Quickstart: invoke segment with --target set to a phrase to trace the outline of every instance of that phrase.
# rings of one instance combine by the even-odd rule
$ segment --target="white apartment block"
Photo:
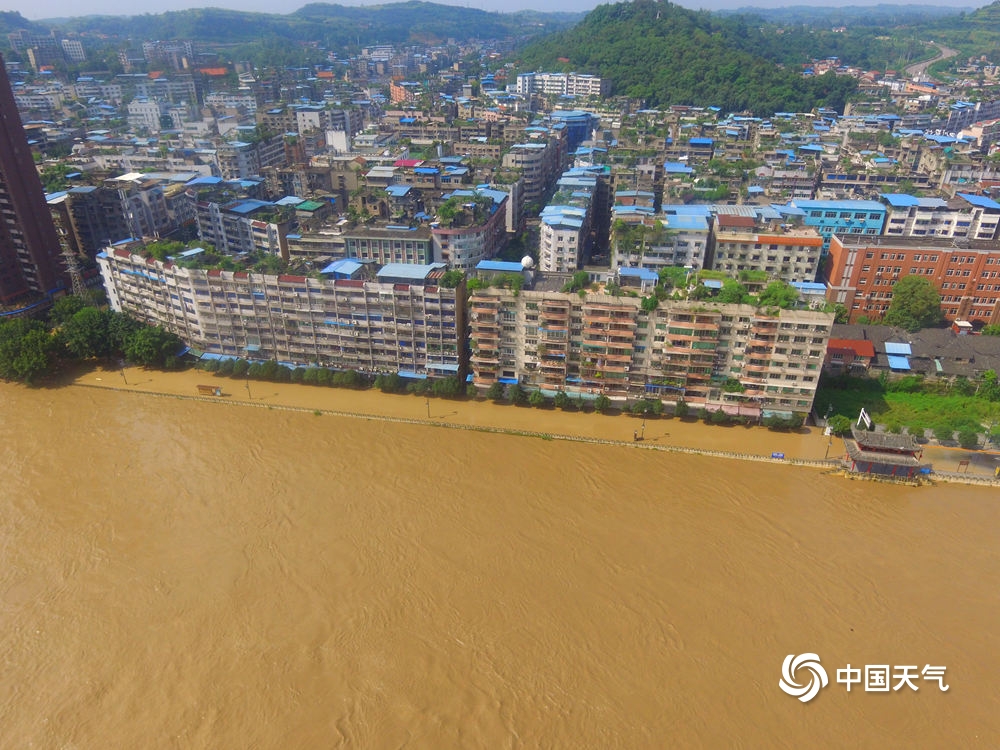
[[[100,254],[97,259],[112,308],[175,333],[189,346],[218,356],[277,361],[293,365],[317,365],[368,372],[392,372],[413,376],[446,376],[458,373],[465,349],[464,285],[451,289],[438,285],[445,268],[439,265],[390,265],[380,269],[374,282],[351,278],[334,279],[185,268],[171,262],[162,263],[119,247]]]
[[[797,227],[770,222],[762,226],[753,218],[744,216],[719,214],[715,217],[713,269],[721,271],[734,278],[738,277],[740,271],[754,271],[765,272],[769,277],[789,282],[814,282],[821,258],[823,239],[813,227]]]
[[[253,94],[224,92],[213,92],[205,95],[204,100],[205,105],[208,106],[223,109],[236,109],[240,108],[248,114],[256,114],[257,108],[257,102],[256,98]]]
[[[79,40],[62,39],[60,43],[66,57],[69,61],[78,63],[86,61],[86,54],[82,44]]]
[[[161,117],[167,113],[167,104],[156,99],[135,98],[127,106],[127,117],[129,125],[133,127],[146,129],[151,133],[159,133],[162,126]]]
[[[972,194],[957,193],[953,200],[947,201],[940,198],[916,197],[905,194],[884,194],[879,197],[888,206],[884,235],[894,237],[910,237],[965,238],[971,240],[996,240],[998,224],[1000,220],[1000,204],[988,198]]]
[[[609,90],[609,82],[596,76],[586,74],[570,73],[535,73],[518,74],[516,82],[516,93],[523,95],[537,94],[561,96],[565,95],[586,97],[587,96],[605,96]]]
[[[473,291],[469,303],[472,382],[484,388],[495,382],[517,382],[551,395],[558,391],[589,399],[601,393],[613,399],[655,398],[750,416],[811,411],[834,315],[808,310],[761,311],[751,306],[662,301],[654,311],[643,311],[640,299],[589,292],[584,296],[552,291],[522,290],[517,294],[505,289],[487,288]],[[727,380],[737,380],[744,390],[730,393],[721,388]]]

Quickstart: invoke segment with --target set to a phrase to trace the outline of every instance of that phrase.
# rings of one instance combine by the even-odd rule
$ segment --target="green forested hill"
[[[492,13],[472,8],[414,1],[357,7],[318,3],[309,4],[293,13],[285,15],[206,8],[131,16],[90,16],[61,20],[61,29],[135,39],[184,39],[212,43],[246,43],[270,39],[319,43],[331,48],[383,43],[394,44],[439,42],[452,38],[459,40],[516,37],[546,33],[570,26],[581,18],[581,14],[527,12],[510,14]]]
[[[725,18],[703,12],[693,12],[667,2],[652,0],[636,0],[632,2],[599,6],[576,27],[535,41],[525,49],[519,62],[519,69],[568,69],[610,77],[616,94],[644,99],[650,107],[671,104],[716,105],[728,111],[750,110],[761,115],[783,110],[803,111],[818,106],[830,106],[840,110],[855,87],[853,79],[831,75],[804,79],[801,64],[779,67],[775,58],[786,57],[785,53],[778,54],[761,29],[741,17]]]

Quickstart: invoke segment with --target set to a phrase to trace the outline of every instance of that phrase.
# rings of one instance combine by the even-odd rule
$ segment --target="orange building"
[[[831,240],[828,260],[824,272],[828,301],[845,305],[850,312],[850,323],[863,316],[876,320],[884,316],[891,302],[893,285],[905,275],[918,275],[927,278],[938,290],[942,299],[942,311],[948,320],[960,319],[988,324],[1000,323],[1000,243],[965,241],[940,238],[891,238],[841,237],[835,235]]]

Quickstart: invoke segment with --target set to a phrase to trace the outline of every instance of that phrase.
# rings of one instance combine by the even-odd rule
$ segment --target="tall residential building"
[[[750,416],[811,411],[834,315],[805,309],[765,310],[746,305],[665,301],[652,310],[643,309],[639,298],[588,292],[584,295],[541,290],[537,281],[534,289],[512,290],[494,287],[475,290],[469,299],[472,382],[483,389],[495,382],[520,384],[551,394],[559,390],[585,399],[602,394],[617,400],[647,396]]]
[[[0,304],[8,305],[35,294],[45,294],[65,286],[60,256],[61,248],[15,102],[2,56],[0,56]]]
[[[186,268],[174,263],[149,260],[124,246],[99,254],[98,260],[111,307],[174,332],[187,344],[213,356],[271,360],[298,365],[318,364],[329,367],[370,372],[391,372],[410,377],[457,375],[465,366],[465,283],[453,288],[441,286],[445,271],[444,265],[388,264],[371,277],[364,264],[348,258],[325,268],[323,278]]]

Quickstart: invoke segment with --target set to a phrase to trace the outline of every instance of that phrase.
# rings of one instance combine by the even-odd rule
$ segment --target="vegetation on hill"
[[[333,49],[351,49],[370,44],[443,43],[449,39],[522,37],[550,32],[570,25],[579,19],[580,14],[531,12],[504,14],[486,12],[475,8],[454,6],[412,0],[407,2],[358,7],[319,3],[312,3],[286,15],[206,8],[122,17],[110,16],[92,16],[69,19],[62,25],[68,30],[139,39],[188,39],[196,41],[228,43],[266,42],[279,39],[288,42],[315,42]]]
[[[766,33],[741,17],[721,18],[704,11],[694,12],[661,0],[636,0],[632,2],[598,6],[577,27],[539,39],[528,45],[521,56],[520,69],[565,69],[598,74],[611,80],[614,93],[644,100],[649,107],[671,104],[716,105],[727,111],[747,110],[767,115],[776,111],[807,111],[817,106],[828,106],[840,110],[857,85],[852,78],[829,74],[803,78],[800,65],[783,67],[774,63],[785,62],[790,52],[778,52],[785,47],[800,47],[800,62],[806,62],[805,52],[818,49],[813,38],[808,46],[794,34]]]
[[[985,55],[993,60],[1000,56],[1000,0],[997,0],[989,5],[980,8],[970,13],[962,13],[922,25],[921,32],[925,37],[954,48],[967,55]]]

